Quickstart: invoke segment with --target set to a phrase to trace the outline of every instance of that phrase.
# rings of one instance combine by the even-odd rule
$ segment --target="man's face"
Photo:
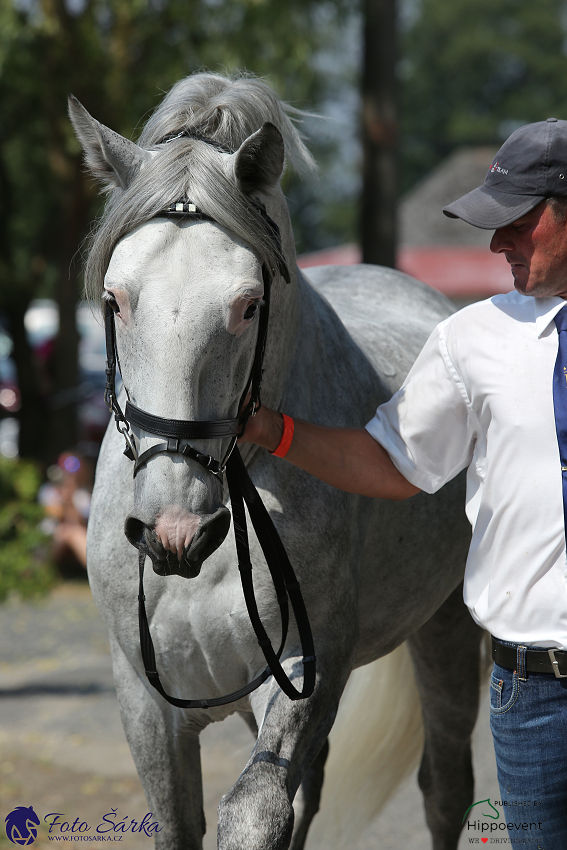
[[[511,224],[496,230],[491,241],[490,250],[495,253],[503,253],[511,267],[515,288],[523,294],[537,297],[558,296],[567,299],[567,222],[556,221],[547,202],[543,201],[532,210]]]

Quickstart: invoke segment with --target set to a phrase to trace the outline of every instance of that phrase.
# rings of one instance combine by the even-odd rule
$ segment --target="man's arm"
[[[285,459],[330,485],[351,493],[394,500],[403,500],[420,492],[418,488],[411,484],[396,468],[384,448],[363,428],[331,428],[295,420],[293,440]],[[278,447],[283,431],[283,420],[281,414],[267,408],[262,407],[256,416],[249,420],[242,441],[255,443],[273,451]]]

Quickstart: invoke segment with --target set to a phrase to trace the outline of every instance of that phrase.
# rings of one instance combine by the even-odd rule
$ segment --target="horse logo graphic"
[[[474,806],[479,805],[486,802],[495,813],[495,815],[493,814],[482,812],[482,816],[498,820],[500,816],[499,811],[491,804],[489,797],[487,799],[474,803],[468,808],[463,817],[463,824],[466,817],[469,812]]]
[[[28,846],[34,843],[37,836],[37,827],[41,822],[34,811],[32,806],[28,807],[18,806],[6,816],[6,832],[8,837],[12,843],[22,846]]]

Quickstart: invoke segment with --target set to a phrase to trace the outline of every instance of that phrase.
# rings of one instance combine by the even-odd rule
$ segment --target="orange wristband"
[[[284,426],[282,436],[280,442],[275,450],[271,454],[277,457],[284,458],[288,452],[292,442],[294,433],[294,419],[282,413]]]

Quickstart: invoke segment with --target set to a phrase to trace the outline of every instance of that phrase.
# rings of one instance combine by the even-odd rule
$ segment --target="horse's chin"
[[[152,553],[148,552],[151,559],[154,572],[158,575],[165,576],[178,575],[188,579],[198,577],[203,563],[203,559],[189,561],[184,555],[180,561],[174,552],[168,552],[166,559],[159,559]]]
[[[205,558],[201,557],[191,557],[191,546],[186,549],[180,560],[177,554],[164,548],[151,532],[134,544],[138,550],[146,555],[151,559],[153,570],[157,575],[165,577],[173,575],[178,575],[185,578],[194,578],[198,576]]]

